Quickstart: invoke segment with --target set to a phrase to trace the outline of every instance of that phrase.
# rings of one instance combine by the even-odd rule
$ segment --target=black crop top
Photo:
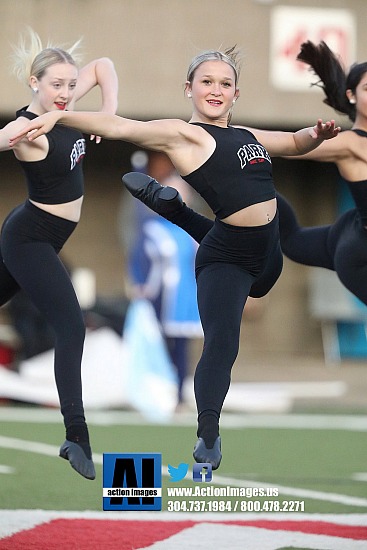
[[[198,192],[208,204],[218,218],[222,219],[248,206],[275,198],[276,194],[272,174],[272,166],[270,156],[264,147],[258,142],[253,134],[247,130],[233,127],[225,128],[203,123],[192,123],[205,129],[216,140],[216,148],[208,160],[196,170],[186,176],[182,176],[184,180]]]
[[[349,181],[342,178],[347,185],[350,191],[356,205],[356,209],[357,209],[360,215],[363,225],[367,225],[367,180],[357,181]],[[367,132],[361,130],[355,129],[357,130],[352,130],[360,136],[367,138]]]
[[[85,139],[79,131],[60,125],[57,125],[46,135],[49,143],[49,151],[44,160],[29,162],[19,161],[26,176],[29,198],[37,202],[45,204],[58,204],[70,202],[81,197],[84,192],[84,181],[82,167],[82,160],[86,151]],[[26,110],[26,107],[16,112],[17,118],[21,116],[31,120],[39,116]]]

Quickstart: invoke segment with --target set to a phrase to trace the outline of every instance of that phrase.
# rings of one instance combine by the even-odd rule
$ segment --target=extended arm
[[[324,141],[315,149],[303,155],[288,157],[294,159],[294,158],[313,160],[323,162],[334,162],[336,163],[343,159],[353,156],[353,153],[355,137],[351,131],[342,131],[336,138],[336,139]]]
[[[295,132],[269,131],[261,130],[252,128],[248,128],[255,136],[258,140],[267,150],[271,156],[286,156],[303,155],[317,148],[325,140],[329,140],[336,137],[340,131],[340,127],[335,127],[335,121],[327,121],[324,124],[320,118],[314,127],[305,128]]]
[[[10,139],[10,145],[13,146],[21,139],[29,133],[28,138],[31,141],[48,132],[58,123],[78,130],[84,133],[99,135],[107,139],[127,141],[141,146],[148,149],[160,151],[167,153],[187,139],[187,130],[188,124],[181,120],[169,119],[144,122],[128,119],[111,114],[91,112],[66,112],[52,111],[34,119],[24,128]]]
[[[306,154],[301,156],[286,156],[285,158],[293,159],[310,160],[321,162],[331,162],[335,163],[341,175],[346,179],[350,181],[358,181],[367,179],[367,151],[365,146],[366,138],[360,136],[352,131],[348,130],[340,133],[335,139],[324,141],[320,146]]]

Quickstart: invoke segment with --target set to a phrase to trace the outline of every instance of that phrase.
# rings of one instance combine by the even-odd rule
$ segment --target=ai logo
[[[161,454],[156,453],[146,454],[141,453],[129,454],[103,453],[103,510],[107,511],[116,510],[120,511],[125,510],[138,511],[157,510],[161,510],[162,504],[162,481]]]

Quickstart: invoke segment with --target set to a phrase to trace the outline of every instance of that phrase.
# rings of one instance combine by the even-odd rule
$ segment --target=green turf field
[[[144,423],[136,416],[129,414],[90,416],[89,425],[97,473],[96,481],[86,480],[73,471],[68,463],[57,456],[58,448],[64,439],[64,431],[58,411],[44,417],[32,418],[36,408],[15,408],[19,419],[12,418],[11,409],[0,407],[0,509],[102,510],[102,453],[161,453],[163,465],[177,465],[182,462],[189,463],[189,475],[176,484],[163,475],[163,509],[167,509],[167,487],[194,487],[190,473],[193,464],[192,449],[195,439],[195,415],[173,418],[174,425],[160,425]],[[304,511],[308,513],[367,513],[367,432],[353,423],[353,415],[349,416],[353,425],[338,429],[318,426],[315,415],[315,428],[295,427],[267,427],[266,417],[261,427],[241,426],[241,421],[231,427],[231,415],[223,415],[221,428],[223,459],[220,469],[213,473],[212,486],[238,486],[254,483],[279,487],[279,499],[304,501]],[[328,417],[323,414],[323,426],[328,426]],[[31,449],[29,442],[37,443]]]

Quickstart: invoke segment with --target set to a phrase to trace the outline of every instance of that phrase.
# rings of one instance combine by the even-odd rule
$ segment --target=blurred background
[[[301,42],[309,39],[315,42],[323,40],[341,56],[347,68],[354,62],[366,61],[367,41],[365,26],[367,11],[366,0],[172,0],[67,0],[61,3],[54,0],[1,0],[0,67],[4,82],[0,88],[0,122],[2,126],[14,118],[15,111],[29,102],[29,90],[11,75],[11,47],[28,25],[38,32],[46,46],[48,40],[57,45],[70,46],[81,37],[85,63],[97,57],[108,56],[114,61],[120,82],[118,115],[145,120],[167,117],[190,119],[190,105],[183,94],[187,68],[193,56],[205,49],[222,49],[236,45],[242,52],[242,70],[239,83],[241,94],[234,112],[232,123],[271,129],[293,130],[315,124],[317,118],[334,119],[345,129],[351,125],[346,118],[337,115],[322,102],[323,92],[309,85],[317,79],[295,60]],[[328,382],[347,379],[347,389],[343,396],[347,406],[365,408],[366,350],[363,341],[357,354],[347,350],[330,368],[322,326],[324,320],[313,313],[309,269],[285,260],[283,276],[265,300],[250,302],[244,315],[240,355],[233,373],[234,380],[250,382],[302,380]],[[83,269],[94,276],[96,296],[103,301],[124,304],[129,295],[129,283],[126,265],[126,245],[131,227],[128,216],[120,216],[127,199],[121,184],[121,175],[132,170],[131,158],[136,149],[132,144],[102,141],[99,145],[90,142],[85,162],[86,193],[81,222],[63,250],[63,258],[71,270]],[[303,225],[314,225],[332,222],[338,213],[340,188],[334,165],[274,159],[274,176],[277,189],[291,201]],[[2,153],[0,165],[0,219],[27,196],[24,179],[12,153]],[[99,110],[99,97],[97,93],[78,103],[78,110]],[[200,352],[201,340],[196,338],[192,346],[192,371]],[[3,307],[0,318],[3,327],[9,327],[9,312]],[[210,215],[200,199],[194,199],[196,208]],[[318,405],[327,398],[327,394],[319,396]],[[1,339],[6,343],[6,329]]]

